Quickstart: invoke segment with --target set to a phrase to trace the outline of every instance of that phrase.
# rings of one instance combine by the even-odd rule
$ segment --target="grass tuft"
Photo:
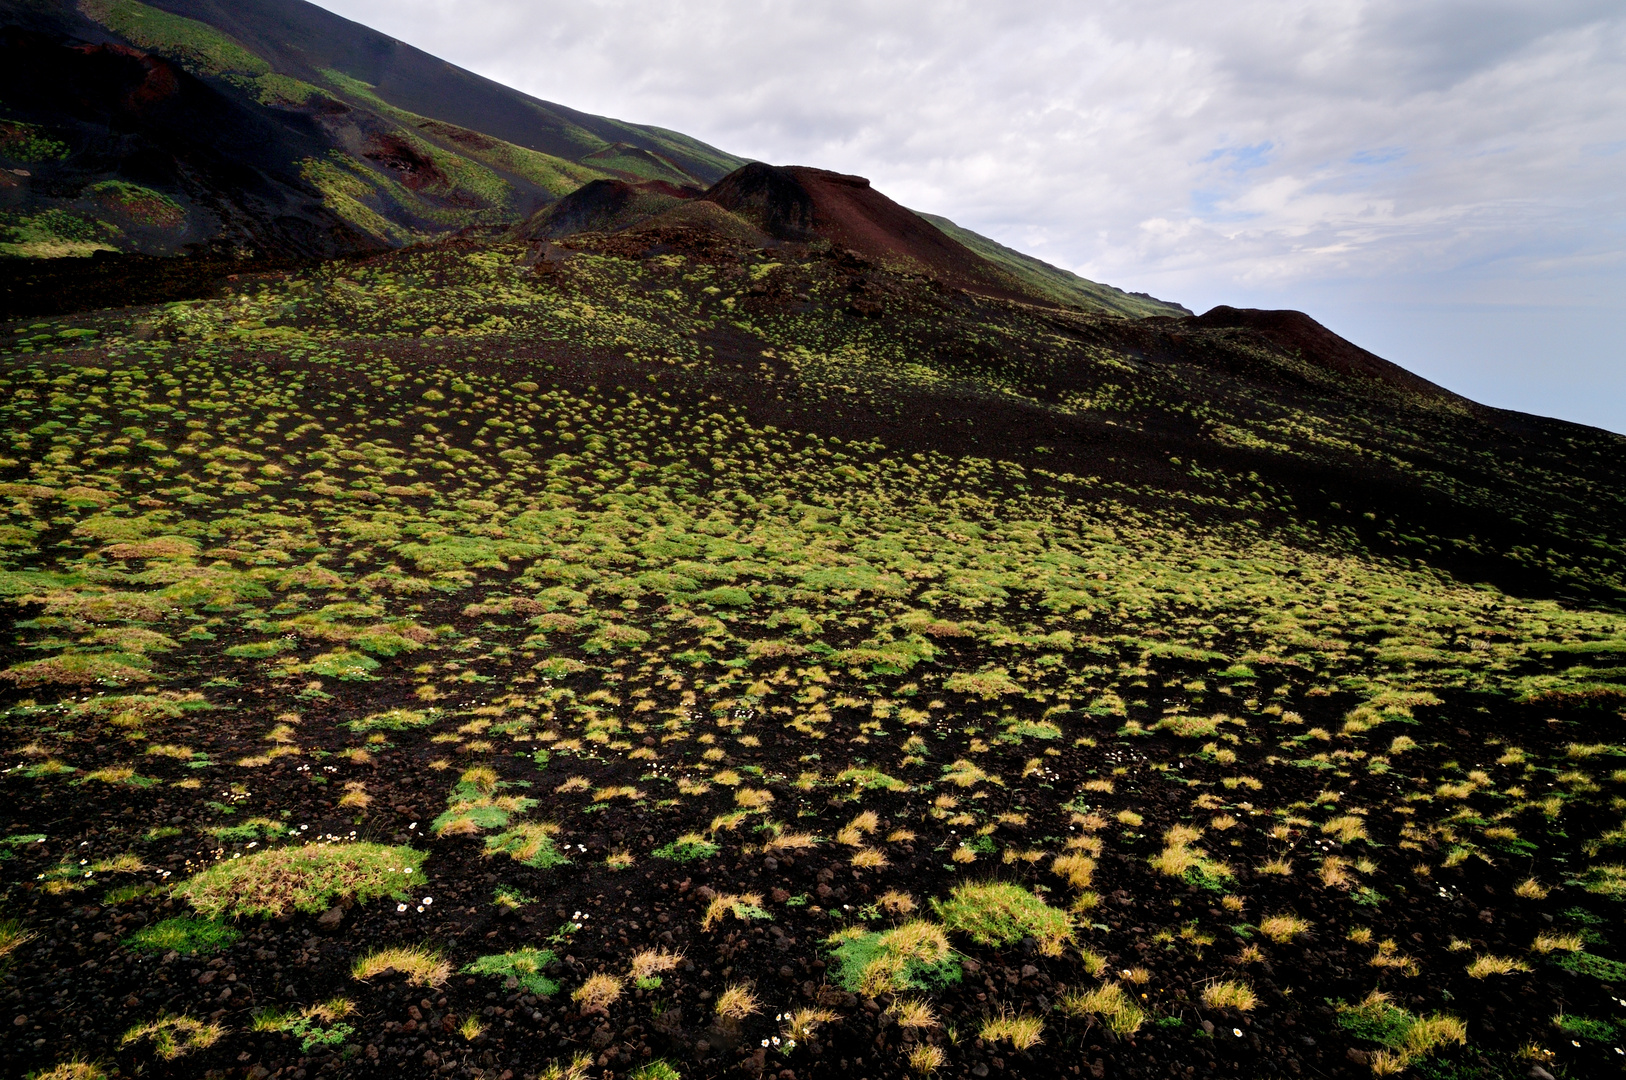
[[[1020,885],[1002,882],[979,883],[957,886],[946,901],[933,901],[933,907],[949,930],[964,933],[979,944],[993,946],[1011,946],[1029,935],[1037,941],[1041,952],[1048,956],[1060,956],[1064,945],[1073,938],[1073,929],[1067,914],[1052,907]]]
[[[1007,1042],[1018,1052],[1025,1051],[1041,1043],[1044,1027],[1042,1019],[1032,1015],[1003,1012],[999,1015],[986,1018],[979,1030],[979,1037],[986,1042],[992,1043]]]
[[[354,962],[351,969],[352,978],[363,981],[392,972],[404,976],[410,985],[433,987],[443,984],[451,973],[451,967],[439,951],[426,946],[398,946],[374,950],[365,954]]]

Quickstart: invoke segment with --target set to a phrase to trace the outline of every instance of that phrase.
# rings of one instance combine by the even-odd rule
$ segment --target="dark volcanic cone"
[[[514,237],[527,240],[551,240],[582,232],[613,232],[652,217],[683,203],[683,197],[673,185],[660,182],[636,185],[617,180],[594,180],[539,211],[515,230]]]
[[[1344,375],[1373,380],[1422,397],[1440,400],[1466,401],[1451,392],[1346,340],[1305,314],[1295,310],[1242,309],[1220,305],[1201,315],[1186,319],[1185,323],[1206,328],[1236,328],[1249,330],[1290,353]]]
[[[1044,300],[1010,274],[950,237],[928,221],[875,190],[867,179],[808,167],[777,167],[754,162],[722,178],[704,196],[778,239],[788,241],[827,240],[886,266],[928,273],[948,283],[979,292],[1026,300]]]

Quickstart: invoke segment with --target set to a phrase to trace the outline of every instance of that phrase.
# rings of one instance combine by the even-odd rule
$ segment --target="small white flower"
[[[761,1046],[765,1048],[770,1045],[768,1040],[765,1039],[761,1041]]]
[[[432,905],[433,901],[432,897],[424,897],[422,902],[425,906]]]
[[[1235,1037],[1241,1038],[1244,1034],[1240,1028],[1233,1028],[1233,1032]]]
[[[424,911],[424,907],[420,904],[416,909],[417,913],[421,913]]]
[[[404,903],[398,903],[397,909],[398,913],[403,912],[407,910],[408,905]]]

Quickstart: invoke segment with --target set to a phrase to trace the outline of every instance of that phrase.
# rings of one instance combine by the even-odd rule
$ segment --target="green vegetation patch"
[[[1602,957],[1583,951],[1562,953],[1553,962],[1558,966],[1575,974],[1588,976],[1607,983],[1615,983],[1626,982],[1626,963]]]
[[[652,856],[681,863],[709,858],[721,851],[720,846],[699,836],[685,836],[653,850]]]
[[[0,120],[0,157],[29,164],[63,160],[70,150],[67,144],[50,136],[46,131],[38,126],[17,121]]]
[[[109,180],[94,185],[86,192],[90,198],[108,211],[129,219],[139,225],[161,228],[175,228],[184,224],[186,216],[184,208],[172,198],[158,191],[139,185],[117,180]]]
[[[80,0],[79,11],[138,46],[173,57],[196,74],[223,74],[229,72],[258,75],[271,73],[271,65],[227,35],[199,21],[165,12],[134,0]]]
[[[122,939],[127,946],[138,951],[160,953],[174,951],[187,956],[213,953],[229,947],[241,938],[241,932],[226,924],[212,919],[202,919],[182,916],[168,919],[143,928]]]
[[[302,846],[277,848],[223,861],[174,886],[174,893],[208,918],[251,915],[277,916],[290,911],[318,914],[340,897],[349,897],[361,904],[383,896],[405,896],[409,885],[421,880],[426,854],[409,847],[395,847],[366,842],[309,843]]]
[[[1061,943],[1071,938],[1073,931],[1067,914],[1054,908],[1022,886],[1005,882],[980,883],[957,886],[946,901],[933,900],[932,905],[947,928],[967,935],[979,944],[993,946],[1009,946],[1030,935],[1047,951],[1059,951]]]
[[[941,927],[924,920],[912,920],[890,930],[876,932],[854,927],[829,938],[836,967],[832,978],[848,992],[867,994],[893,993],[908,989],[933,990],[961,980],[961,967]]]
[[[349,721],[345,724],[352,732],[367,733],[378,731],[400,731],[421,729],[430,726],[442,717],[442,712],[436,709],[414,710],[397,708],[378,713],[370,714],[360,719]]]
[[[515,951],[482,956],[462,969],[464,973],[507,980],[513,978],[515,986],[539,997],[551,997],[559,991],[559,984],[542,973],[547,966],[556,962],[558,958],[554,952],[544,949],[526,948]]]

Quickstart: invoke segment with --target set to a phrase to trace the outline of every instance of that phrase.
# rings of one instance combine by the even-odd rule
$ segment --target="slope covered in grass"
[[[1481,408],[1360,366],[1291,319],[1130,320],[1001,301],[816,246],[765,248],[674,224],[532,249],[461,241],[236,281],[213,299],[5,326],[0,342],[0,794],[0,884],[7,1058],[24,1073],[81,1058],[137,1070],[387,1076],[629,1074],[659,1060],[663,1076],[1054,1075],[1364,1075],[1397,1067],[1442,1077],[1612,1070],[1623,943],[1626,670],[1626,447],[1607,433]]]

